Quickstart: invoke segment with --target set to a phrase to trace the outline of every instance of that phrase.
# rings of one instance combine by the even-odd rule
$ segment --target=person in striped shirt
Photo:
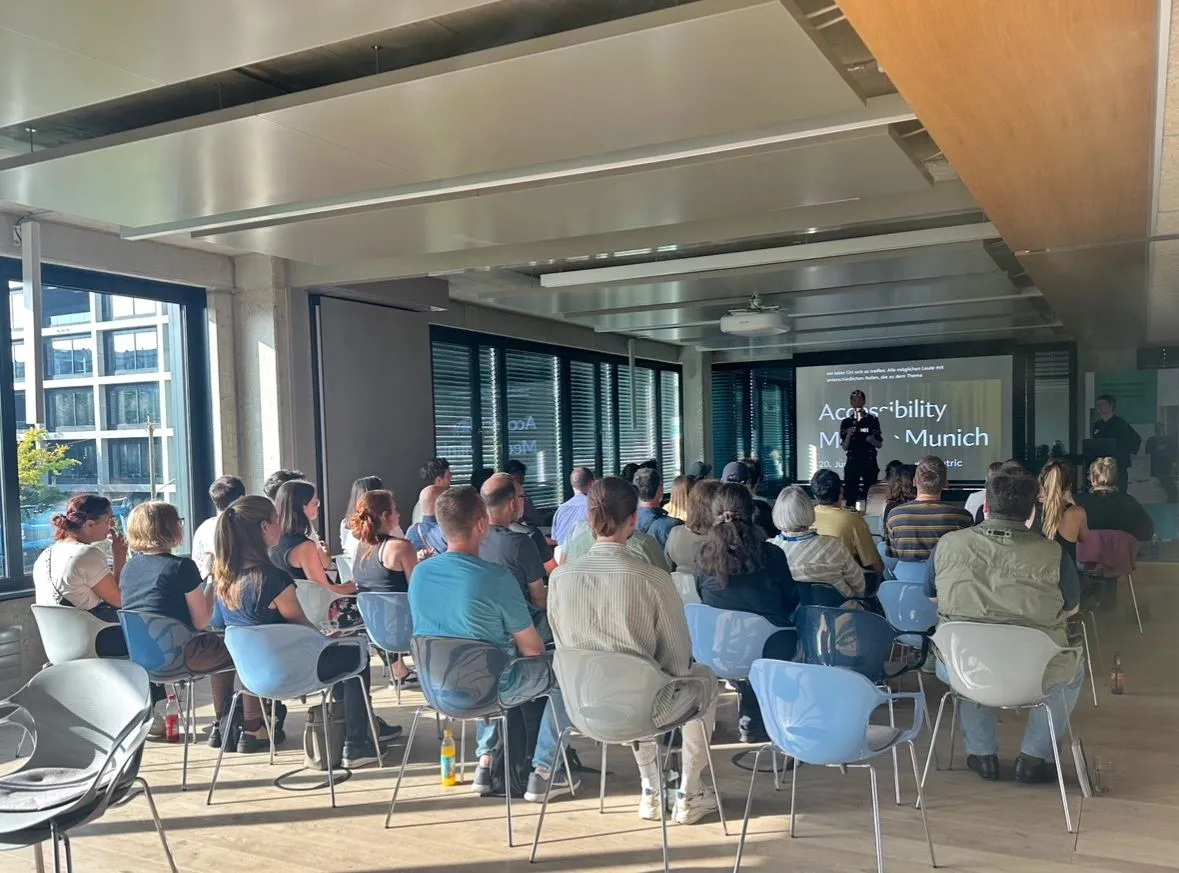
[[[937,542],[944,534],[972,526],[974,520],[966,510],[941,500],[948,481],[947,470],[943,460],[935,456],[927,456],[919,461],[914,479],[917,490],[917,499],[899,505],[892,509],[885,522],[886,542],[889,555],[901,561],[916,562],[926,561]]]

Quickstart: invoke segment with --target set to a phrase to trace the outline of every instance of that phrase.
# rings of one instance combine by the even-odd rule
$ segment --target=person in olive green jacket
[[[925,587],[927,595],[937,600],[940,620],[1010,624],[1040,629],[1061,646],[1069,646],[1065,623],[1078,609],[1081,589],[1075,563],[1058,544],[1027,528],[1036,504],[1038,486],[1035,476],[1016,463],[1007,463],[987,481],[984,523],[942,536],[929,558]],[[1073,653],[1063,653],[1050,662],[1043,679],[1058,737],[1052,737],[1044,709],[1031,710],[1015,769],[1016,780],[1027,783],[1056,781],[1053,746],[1066,729],[1068,716],[1075,706],[1084,680],[1082,661]],[[960,713],[969,767],[987,781],[1000,777],[994,710],[962,700]]]

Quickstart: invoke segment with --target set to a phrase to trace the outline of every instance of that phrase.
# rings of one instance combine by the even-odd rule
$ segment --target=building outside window
[[[94,392],[92,387],[80,388],[54,389],[45,391],[46,426],[51,431],[78,430],[93,430],[95,425],[94,404]]]
[[[69,378],[90,376],[93,372],[93,338],[89,335],[70,335],[44,339],[46,378]]]
[[[106,375],[117,375],[156,371],[159,366],[159,347],[157,330],[153,327],[145,329],[112,331],[105,332],[105,365],[104,370]]]
[[[101,313],[104,320],[115,320],[156,316],[159,310],[160,304],[153,300],[141,298],[112,295],[104,295],[102,299]]]
[[[158,384],[107,385],[106,394],[107,425],[109,430],[119,430],[131,428],[145,428],[149,421],[156,423],[160,421]]]

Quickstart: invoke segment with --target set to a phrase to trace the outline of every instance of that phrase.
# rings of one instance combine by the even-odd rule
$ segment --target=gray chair
[[[412,617],[408,602],[408,594],[400,592],[375,592],[363,591],[357,593],[357,607],[363,620],[366,632],[372,644],[382,655],[382,660],[388,663],[388,656],[404,656],[409,654],[413,633]],[[396,699],[400,706],[403,680],[395,675],[389,668],[390,684],[395,685]]]
[[[609,652],[558,648],[554,657],[554,668],[572,727],[562,730],[550,772],[555,770],[557,754],[562,753],[573,731],[602,744],[600,803],[605,791],[607,745],[656,741],[671,731],[696,721],[704,730],[703,712],[695,711],[670,724],[656,724],[653,707],[656,696],[669,687],[704,682],[700,677],[670,677],[651,662],[638,656]],[[656,790],[661,826],[664,871],[670,870],[663,782],[663,763],[656,743],[656,768],[659,774]],[[529,862],[535,861],[549,797],[547,789],[534,836]],[[708,763],[723,831],[727,828],[710,753]]]
[[[304,580],[295,580],[296,597],[306,617],[316,628],[323,631],[335,629],[328,617],[330,608],[337,600],[353,595],[336,594],[328,587],[315,582]]]
[[[147,671],[130,661],[91,658],[50,666],[35,676],[26,686],[0,705],[0,724],[20,727],[33,741],[33,752],[18,770],[0,778],[0,851],[33,846],[41,869],[40,843],[52,841],[55,870],[59,870],[73,871],[69,831],[102,816],[109,807],[121,805],[141,795],[147,802],[171,871],[177,872],[148,783],[138,774],[143,747],[153,720]]]
[[[31,607],[49,664],[56,665],[80,659],[97,658],[96,643],[99,633],[108,629],[117,629],[119,624],[105,622],[83,609],[61,605],[35,605]]]
[[[340,554],[333,557],[337,573],[338,582],[342,584],[354,581],[352,561],[350,557],[344,554]]]

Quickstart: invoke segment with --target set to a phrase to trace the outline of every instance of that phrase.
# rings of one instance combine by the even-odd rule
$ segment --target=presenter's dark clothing
[[[1120,491],[1126,491],[1128,483],[1128,472],[1131,462],[1131,455],[1137,453],[1141,444],[1141,437],[1131,425],[1117,415],[1113,415],[1107,420],[1097,419],[1092,426],[1092,436],[1096,439],[1111,439],[1117,447],[1113,456],[1117,464],[1117,484]]]
[[[868,490],[878,479],[877,448],[869,442],[869,438],[883,440],[879,420],[875,415],[865,412],[858,421],[852,416],[843,419],[840,426],[840,443],[842,447],[850,432],[851,436],[844,471],[844,482],[845,504],[850,507],[855,505],[858,500],[865,498]]]

